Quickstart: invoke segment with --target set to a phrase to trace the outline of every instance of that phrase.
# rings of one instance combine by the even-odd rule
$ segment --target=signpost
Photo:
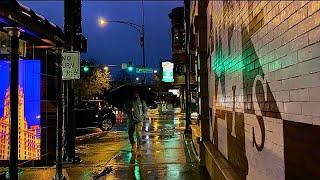
[[[70,51],[66,52],[63,52],[62,55],[62,80],[69,80],[80,79],[80,53],[77,51]]]
[[[136,68],[136,73],[153,73],[153,69],[151,68]]]

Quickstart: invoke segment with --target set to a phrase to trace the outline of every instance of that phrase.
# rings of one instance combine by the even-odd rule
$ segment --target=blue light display
[[[21,160],[40,159],[40,118],[41,120],[40,111],[40,91],[41,87],[40,80],[40,60],[20,60],[19,63],[19,143],[19,152],[20,150],[19,159]],[[10,123],[9,119],[10,115],[10,108],[9,104],[10,98],[10,61],[0,60],[0,128],[0,132],[3,132],[0,136],[0,140],[8,143],[0,144],[0,159],[5,160],[9,158],[9,136],[10,134],[9,129]]]

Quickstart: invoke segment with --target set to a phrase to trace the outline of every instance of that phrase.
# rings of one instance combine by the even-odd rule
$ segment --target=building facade
[[[169,15],[172,25],[171,34],[172,32],[172,61],[174,64],[174,76],[175,82],[172,84],[175,85],[181,86],[186,83],[185,82],[184,75],[184,69],[186,56],[185,51],[185,40],[184,19],[184,8],[182,7],[178,7],[171,10],[173,11],[169,14]]]
[[[171,35],[172,43],[172,61],[174,65],[173,75],[174,79],[174,82],[172,83],[173,87],[179,89],[180,95],[179,94],[180,100],[180,106],[184,111],[184,103],[185,95],[184,91],[185,85],[185,73],[184,75],[185,63],[186,56],[185,49],[185,40],[184,19],[184,7],[178,7],[173,9],[172,8],[172,12],[169,15],[171,22],[172,26],[171,31],[172,37]]]
[[[178,7],[173,9],[169,15],[172,25],[172,61],[174,64],[174,69],[173,73],[174,77],[174,81],[172,84],[174,88],[179,88],[180,95],[181,107],[185,107],[184,103],[186,95],[185,89],[186,83],[185,74],[186,76],[186,62],[188,58],[185,47],[186,47],[185,42],[186,33],[185,30],[184,7]],[[189,63],[190,69],[190,73],[187,74],[189,78],[190,89],[191,99],[192,104],[191,109],[192,113],[197,111],[195,106],[197,97],[196,74],[196,60],[194,55],[195,51],[193,47],[190,52],[191,58]],[[193,40],[191,37],[191,41]]]
[[[320,103],[319,99],[320,91],[320,56],[319,52],[320,42],[320,3],[316,1],[205,1],[204,5],[199,6],[199,1],[190,4],[197,12],[205,14],[206,31],[201,34],[208,34],[197,40],[206,42],[207,56],[199,60],[206,63],[208,72],[206,83],[200,80],[200,84],[207,84],[208,90],[208,115],[204,112],[204,122],[200,123],[201,131],[202,147],[198,151],[203,163],[207,168],[212,178],[233,179],[320,179],[319,155],[320,141],[316,138],[320,136],[320,116],[319,111]]]

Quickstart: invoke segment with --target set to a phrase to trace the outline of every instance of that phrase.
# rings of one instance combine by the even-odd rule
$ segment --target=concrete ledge
[[[240,179],[239,177],[228,162],[223,156],[214,146],[211,142],[203,142],[205,149],[204,147],[204,151],[205,165],[212,179],[218,180],[222,179],[227,180],[236,180]]]
[[[196,125],[190,125],[190,126],[192,130],[192,140],[194,148],[196,152],[195,153],[198,159],[200,159],[200,144],[201,130],[199,126],[195,124]]]

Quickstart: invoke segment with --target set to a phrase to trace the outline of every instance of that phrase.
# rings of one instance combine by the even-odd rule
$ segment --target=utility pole
[[[69,163],[74,163],[79,161],[79,157],[75,157],[75,133],[74,110],[73,112],[74,104],[74,80],[64,80],[63,83],[64,110],[64,126],[63,124],[64,130],[64,160]],[[64,0],[64,17],[65,15],[64,21],[65,43],[65,49],[68,51],[80,50],[82,43],[79,47],[78,37],[83,37],[79,35],[82,34],[81,21],[81,0]]]
[[[190,0],[184,0],[184,4],[185,12],[184,10],[185,28],[185,52],[186,56],[185,67],[185,91],[186,107],[185,112],[186,112],[185,116],[186,120],[186,126],[185,133],[190,133],[189,129],[190,127],[191,122],[190,115],[191,117],[190,108],[190,103],[191,99],[190,92],[190,63],[191,59],[189,43],[190,43],[190,17],[189,19],[190,13]]]
[[[71,136],[72,136],[73,132],[72,127],[73,129],[73,119],[72,106],[73,108],[72,99],[75,98],[70,95],[72,95],[71,90],[72,92],[72,84],[71,80],[64,80],[63,83],[63,130],[64,128],[63,133],[64,138],[63,147],[64,148],[63,157],[64,161],[69,162],[71,162],[73,158],[73,151],[72,144],[74,144]],[[73,50],[72,45],[73,47],[74,33],[73,23],[74,21],[73,15],[74,7],[74,1],[72,0],[64,0],[64,25],[65,41],[65,45],[64,47],[66,51],[70,51]]]
[[[10,180],[14,180],[18,179],[18,151],[19,147],[18,140],[18,100],[19,102],[18,95],[18,86],[19,58],[19,51],[18,53],[19,45],[19,39],[20,32],[18,28],[14,27],[9,27],[7,28],[6,28],[8,32],[10,37],[11,47],[11,54],[10,61],[11,59],[10,70],[10,147],[9,172]]]

